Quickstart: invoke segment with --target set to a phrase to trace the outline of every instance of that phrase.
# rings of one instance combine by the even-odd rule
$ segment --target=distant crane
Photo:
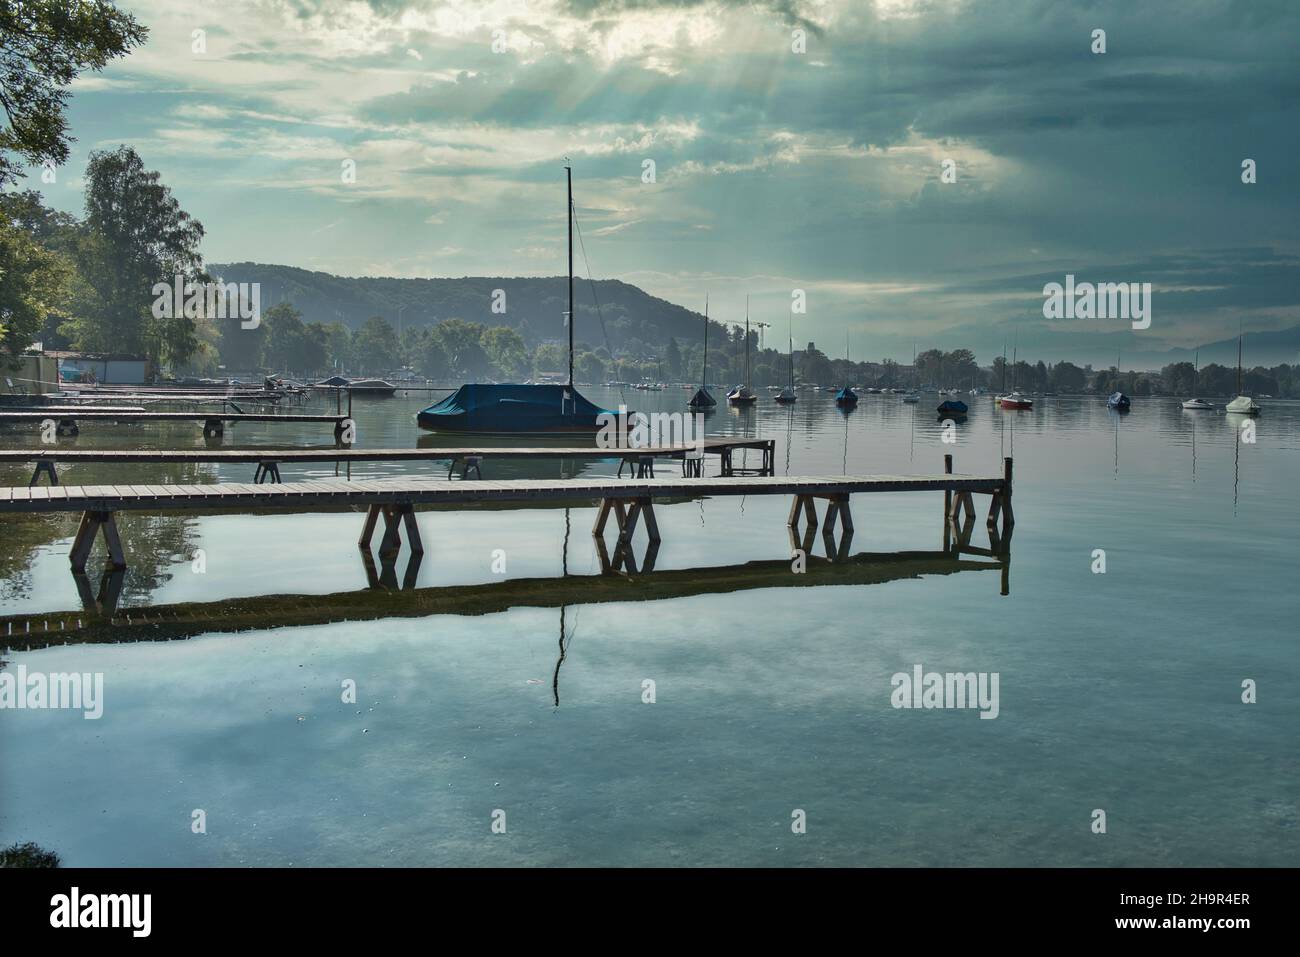
[[[760,332],[760,351],[763,347],[764,337],[764,330],[772,324],[755,320],[751,320],[751,325],[759,328]]]

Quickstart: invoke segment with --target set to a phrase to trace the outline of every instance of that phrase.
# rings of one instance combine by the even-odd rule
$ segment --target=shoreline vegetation
[[[0,850],[0,868],[32,868],[49,869],[61,867],[61,860],[58,854],[44,849],[31,842],[16,843]]]

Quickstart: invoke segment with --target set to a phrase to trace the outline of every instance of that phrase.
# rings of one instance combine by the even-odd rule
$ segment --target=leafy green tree
[[[431,379],[437,379],[449,376],[450,372],[446,353],[439,337],[431,333],[427,333],[423,338],[420,352],[413,364],[419,373]]]
[[[605,381],[605,363],[594,352],[583,352],[575,357],[575,376],[581,383],[599,383]]]
[[[1179,362],[1166,365],[1161,372],[1161,377],[1166,391],[1174,395],[1192,395],[1196,393],[1198,385],[1198,376],[1195,364],[1186,362]]]
[[[452,373],[472,379],[488,376],[493,372],[492,363],[481,344],[484,328],[482,324],[467,322],[457,317],[440,322],[435,328],[435,335],[445,354],[449,369]]]
[[[145,40],[148,31],[108,0],[4,0],[0,5],[0,101],[6,122],[0,129],[0,186],[16,181],[21,174],[21,165],[60,165],[68,160],[70,140],[65,113],[71,82],[85,69],[100,70],[111,60],[125,55]]]
[[[536,373],[560,373],[567,376],[567,349],[553,343],[547,343],[542,345],[535,350],[533,359],[534,369]]]
[[[504,326],[488,328],[481,336],[480,344],[498,374],[506,378],[521,378],[528,368],[529,358],[524,341],[516,331]]]
[[[1086,383],[1086,375],[1083,369],[1067,361],[1055,363],[1051,371],[1050,382],[1052,390],[1063,393],[1078,393],[1084,390]]]
[[[51,316],[68,302],[72,268],[66,259],[42,246],[20,225],[0,214],[0,349],[11,354],[21,352],[33,343]]]
[[[116,150],[91,153],[85,175],[86,230],[76,254],[77,266],[90,294],[76,304],[77,317],[70,323],[75,345],[80,349],[144,354],[156,367],[166,362],[183,362],[198,347],[194,317],[184,315],[183,303],[175,303],[160,316],[154,316],[155,283],[173,284],[174,280],[206,282],[199,248],[204,232],[202,225],[183,210],[156,172],[147,170],[134,150],[123,145]]]
[[[667,374],[672,381],[679,381],[683,375],[683,364],[681,351],[674,337],[669,336],[664,358],[664,363]]]
[[[368,370],[377,373],[382,373],[395,367],[399,363],[400,347],[395,330],[384,317],[374,316],[365,322],[355,335],[353,341],[353,354],[362,371]]]
[[[323,368],[326,363],[326,330],[319,324],[307,325],[303,323],[301,313],[288,303],[280,303],[265,312],[260,325],[265,331],[261,354],[262,365],[267,368],[310,372]]]

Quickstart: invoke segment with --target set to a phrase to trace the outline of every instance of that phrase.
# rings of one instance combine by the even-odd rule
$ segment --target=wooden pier
[[[449,462],[448,479],[459,466],[462,479],[472,473],[483,479],[483,461],[494,458],[597,460],[620,460],[619,476],[626,466],[635,477],[653,478],[655,459],[680,460],[684,476],[702,477],[704,455],[717,455],[722,476],[745,474],[775,475],[775,439],[719,438],[704,440],[698,445],[655,446],[636,449],[602,449],[594,446],[572,447],[479,447],[399,449],[364,449],[346,448],[290,449],[96,450],[41,448],[0,450],[0,464],[36,462],[29,486],[38,484],[43,474],[53,486],[59,482],[56,466],[94,463],[205,464],[242,463],[255,464],[254,484],[281,482],[280,465],[329,462]],[[743,471],[736,463],[735,452],[750,448],[761,452],[759,467]]]
[[[366,508],[360,543],[367,550],[381,517],[385,523],[379,554],[390,558],[401,548],[403,528],[412,553],[424,552],[414,508],[418,506],[452,507],[491,504],[599,504],[593,535],[603,544],[605,528],[612,515],[618,527],[615,568],[631,562],[630,546],[639,526],[644,524],[653,550],[662,539],[654,509],[655,500],[723,496],[788,495],[794,499],[788,523],[794,537],[802,518],[810,532],[819,524],[815,501],[827,502],[826,533],[838,523],[846,540],[854,533],[849,499],[852,495],[903,492],[943,492],[946,551],[950,526],[958,529],[965,546],[976,516],[973,495],[986,494],[992,499],[987,518],[991,555],[999,550],[999,536],[1008,537],[1012,526],[1012,459],[1006,459],[1002,476],[954,475],[949,457],[944,474],[805,477],[734,476],[730,477],[537,480],[447,482],[428,478],[398,478],[366,481],[260,484],[69,486],[0,487],[0,513],[82,512],[82,519],[69,557],[74,572],[82,572],[95,538],[103,534],[113,568],[125,568],[126,562],[114,517],[118,511],[257,512],[272,510],[307,511]]]
[[[0,405],[0,424],[17,422],[26,423],[56,420],[58,435],[79,435],[78,421],[103,421],[135,423],[174,421],[202,421],[204,437],[222,436],[225,423],[246,422],[316,422],[333,424],[336,441],[341,437],[349,417],[343,414],[259,413],[176,411],[113,411],[92,407],[79,408],[63,411],[30,411],[8,412]]]

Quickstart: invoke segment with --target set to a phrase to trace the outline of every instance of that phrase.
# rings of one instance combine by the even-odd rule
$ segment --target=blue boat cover
[[[858,396],[851,387],[846,386],[839,391],[834,398],[837,404],[855,404],[858,400]]]
[[[596,431],[603,424],[596,419],[601,415],[617,415],[614,411],[601,409],[581,395],[577,390],[562,384],[467,384],[417,415],[419,427],[437,431],[472,432],[505,434],[522,433],[583,433]]]
[[[945,412],[956,414],[967,414],[969,410],[967,404],[959,400],[946,400],[939,405],[938,410],[941,414]]]

